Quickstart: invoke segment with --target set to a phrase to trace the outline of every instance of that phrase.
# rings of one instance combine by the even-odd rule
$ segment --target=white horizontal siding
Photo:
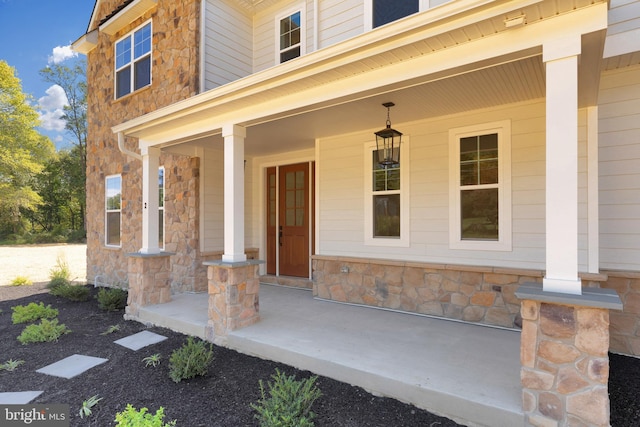
[[[611,57],[633,52],[640,51],[640,1],[636,0],[611,0],[608,16],[608,25],[604,56]]]
[[[201,248],[204,252],[211,251],[220,251],[224,249],[224,209],[223,205],[224,201],[224,182],[223,151],[220,149],[204,149],[201,154],[200,171],[200,184],[202,188],[201,210],[202,214],[201,219],[202,223],[201,228],[203,235],[201,236],[202,244]]]
[[[640,109],[636,101],[640,98],[640,65],[620,70],[603,73],[600,86],[599,123],[600,248],[601,268],[609,269],[640,270]]]
[[[326,47],[360,34],[364,31],[364,5],[362,0],[326,0],[320,2],[321,6],[318,13],[318,36],[319,34],[318,47],[321,48]]]
[[[409,247],[378,247],[364,245],[364,185],[370,185],[364,177],[363,151],[366,142],[373,142],[373,132],[324,139],[319,142],[318,172],[320,179],[318,199],[319,253],[323,255],[338,255],[448,263],[545,269],[545,105],[543,99],[531,102],[511,105],[413,123],[393,123],[397,128],[410,138],[410,180],[411,184],[410,203],[410,222],[411,234]],[[512,213],[513,247],[512,252],[455,250],[449,249],[449,231],[448,132],[449,128],[492,122],[509,118],[512,123]],[[586,270],[586,233],[581,235],[581,270]],[[582,230],[586,222],[586,201],[581,200]],[[585,115],[581,112],[581,123]]]
[[[218,1],[208,0],[205,5],[204,56],[204,85],[206,90],[220,86],[251,74],[253,68],[252,57],[252,20],[224,1]]]

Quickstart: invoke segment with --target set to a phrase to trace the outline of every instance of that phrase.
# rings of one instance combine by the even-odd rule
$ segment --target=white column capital
[[[581,54],[581,45],[582,43],[580,35],[574,35],[569,37],[561,38],[548,41],[543,44],[543,62],[547,63],[548,62],[573,56],[577,56]]]
[[[222,126],[222,137],[225,138],[232,136],[242,138],[246,138],[246,128],[242,126],[235,124],[226,124]]]

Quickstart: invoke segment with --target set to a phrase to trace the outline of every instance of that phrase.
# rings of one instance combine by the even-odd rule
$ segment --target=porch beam
[[[543,60],[546,66],[546,273],[542,283],[544,291],[572,294],[582,294],[581,280],[578,275],[578,188],[577,176],[578,170],[578,59],[581,49],[581,40],[579,36],[543,44]]]
[[[222,135],[224,139],[224,253],[222,257],[222,262],[243,262],[247,260],[244,244],[244,149],[246,134],[246,128],[233,124],[227,124],[222,127]]]
[[[140,144],[142,157],[143,174],[142,191],[142,246],[139,253],[146,254],[160,254],[158,233],[159,227],[159,190],[158,177],[160,149],[156,147],[152,147]]]

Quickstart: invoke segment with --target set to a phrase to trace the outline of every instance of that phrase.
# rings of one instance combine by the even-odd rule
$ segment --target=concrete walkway
[[[392,397],[455,420],[461,424],[497,427],[523,426],[521,403],[519,332],[485,327],[444,320],[317,300],[306,290],[261,285],[260,296],[261,321],[257,324],[234,332],[228,337],[227,346],[243,353],[278,361],[363,388],[373,393]],[[140,314],[141,320],[202,337],[207,320],[207,294],[182,294],[175,296],[172,302],[144,308]]]

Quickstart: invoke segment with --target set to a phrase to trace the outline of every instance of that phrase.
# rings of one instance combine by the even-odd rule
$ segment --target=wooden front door
[[[310,255],[311,211],[310,200],[310,177],[311,173],[309,162],[279,167],[277,175],[276,168],[268,168],[267,173],[267,273],[289,276],[304,277],[309,277]]]

